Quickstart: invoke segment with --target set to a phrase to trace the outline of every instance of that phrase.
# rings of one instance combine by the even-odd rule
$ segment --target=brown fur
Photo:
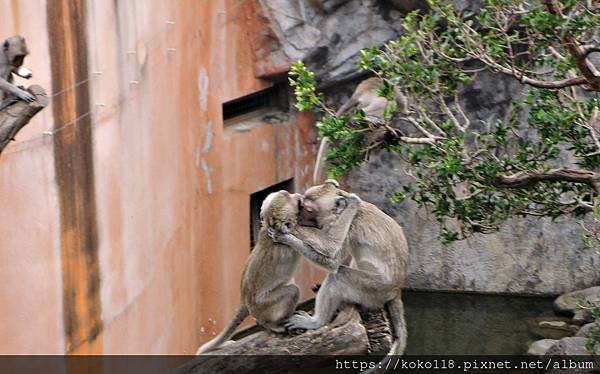
[[[299,290],[291,281],[300,259],[300,253],[309,256],[315,251],[303,252],[303,243],[294,242],[294,247],[279,243],[277,236],[293,233],[306,238],[308,245],[320,248],[324,251],[324,261],[316,263],[328,269],[335,263],[349,228],[361,201],[357,196],[350,194],[341,194],[332,200],[331,206],[322,207],[330,213],[323,221],[320,229],[296,226],[300,208],[301,198],[299,194],[290,195],[286,190],[268,195],[261,208],[261,228],[258,235],[258,241],[243,271],[241,287],[241,305],[235,317],[217,337],[204,345],[198,350],[197,354],[212,350],[224,343],[248,314],[252,315],[260,325],[276,332],[286,331],[284,324],[294,312],[299,296]]]
[[[261,228],[258,234],[258,240],[249,258],[243,271],[241,285],[241,305],[235,317],[219,335],[199,348],[197,354],[204,353],[217,348],[230,338],[235,330],[248,314],[252,315],[259,325],[276,332],[286,331],[282,324],[294,313],[299,296],[299,288],[291,281],[300,259],[300,255],[288,247],[282,244],[274,243],[267,235],[268,228],[289,232],[296,225],[299,209],[300,195],[282,191],[271,194],[266,198],[261,209]]]
[[[401,227],[394,220],[372,204],[362,201],[351,224],[342,250],[353,256],[350,266],[337,264],[329,269],[330,273],[323,283],[316,298],[315,313],[312,317],[305,314],[293,316],[286,325],[291,328],[316,329],[328,323],[339,306],[344,303],[355,303],[371,309],[386,306],[390,314],[396,337],[390,353],[394,355],[402,354],[406,343],[406,333],[401,292],[407,272],[408,258],[408,246]],[[329,208],[338,195],[347,193],[329,182],[311,188],[304,194],[304,205],[312,211],[301,210],[299,222],[314,222],[318,227],[330,216]],[[316,252],[323,252],[322,248],[312,245]]]

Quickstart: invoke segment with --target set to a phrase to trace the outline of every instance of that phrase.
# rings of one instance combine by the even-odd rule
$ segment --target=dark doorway
[[[250,228],[251,248],[254,247],[260,226],[260,209],[263,201],[270,193],[279,191],[280,190],[286,190],[293,193],[294,188],[293,179],[290,179],[271,186],[259,191],[255,192],[250,195]]]

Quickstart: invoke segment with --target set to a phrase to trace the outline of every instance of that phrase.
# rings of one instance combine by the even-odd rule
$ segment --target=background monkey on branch
[[[394,331],[394,341],[388,355],[400,355],[404,351],[407,335],[401,291],[407,273],[408,255],[408,245],[401,228],[396,221],[372,204],[362,201],[348,231],[343,247],[353,258],[350,266],[340,264],[331,252],[319,246],[318,241],[304,235],[298,230],[292,233],[276,232],[273,236],[275,241],[290,246],[329,271],[316,297],[315,311],[313,317],[305,312],[298,312],[287,321],[286,327],[293,329],[317,329],[330,322],[336,310],[344,303],[358,304],[368,309],[387,308]],[[328,209],[340,193],[345,193],[334,180],[328,180],[324,184],[312,187],[304,193],[303,208],[300,213],[299,224],[320,227],[328,218]]]
[[[235,316],[217,337],[201,346],[196,353],[197,355],[216,349],[230,338],[241,323],[248,315],[252,315],[260,325],[274,332],[280,333],[286,331],[284,323],[295,311],[299,296],[299,290],[292,280],[300,259],[299,253],[282,244],[275,243],[269,237],[269,232],[292,233],[298,228],[297,223],[302,196],[282,190],[268,195],[262,204],[260,212],[261,220],[261,229],[259,230],[257,242],[244,268],[241,285],[241,304]],[[349,195],[334,198],[333,210],[329,210],[329,218],[321,230],[305,227],[301,231],[313,231],[316,238],[322,237],[327,244],[321,244],[328,250],[335,250],[342,246],[351,222],[358,209],[360,199]]]
[[[384,114],[386,108],[393,104],[392,102],[385,97],[379,95],[377,91],[384,87],[384,83],[382,79],[378,77],[371,77],[360,82],[349,100],[340,107],[336,113],[336,117],[352,112],[358,108],[362,108],[365,114],[365,118],[368,122],[377,126],[381,126],[385,123]],[[313,176],[313,183],[321,183],[325,160],[329,145],[329,139],[326,137],[322,137],[317,155]],[[403,114],[408,114],[408,101],[405,95],[398,89],[394,88],[396,111]]]
[[[35,101],[35,97],[24,89],[20,88],[13,84],[14,79],[13,74],[20,76],[27,79],[31,78],[32,74],[30,70],[23,67],[24,58],[28,55],[29,52],[24,38],[20,36],[11,36],[2,43],[0,55],[0,109],[5,107],[17,98],[24,101],[29,102]]]

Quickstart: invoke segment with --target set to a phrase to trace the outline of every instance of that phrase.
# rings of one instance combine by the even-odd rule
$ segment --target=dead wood
[[[28,88],[28,91],[36,97],[36,101],[29,103],[20,100],[9,104],[0,110],[0,155],[8,144],[24,126],[28,124],[33,117],[45,107],[49,104],[49,99],[44,89],[36,84]]]

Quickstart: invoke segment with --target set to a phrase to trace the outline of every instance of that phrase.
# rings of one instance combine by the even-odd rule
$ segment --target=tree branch
[[[600,174],[588,170],[558,168],[545,171],[524,171],[508,176],[499,176],[494,182],[495,187],[508,188],[523,188],[532,186],[540,182],[553,181],[560,181],[586,184],[593,188],[597,194],[600,194]]]
[[[369,353],[388,351],[391,345],[392,339],[389,321],[383,310],[372,312],[359,313],[354,306],[346,306],[330,324],[316,330],[308,331],[299,335],[276,334],[265,331],[253,332],[257,329],[256,325],[236,335],[242,338],[206,354],[195,358],[175,371],[176,374],[257,372],[284,373],[295,372],[300,366],[308,372],[316,369],[332,355],[365,355]],[[281,359],[281,355],[285,355],[285,359]],[[308,361],[306,356],[311,356]]]
[[[587,59],[588,55],[596,49],[580,45],[573,35],[568,34],[563,38],[567,49],[568,49],[575,58],[576,63],[585,79],[587,84],[593,89],[600,92],[600,73],[591,62]],[[553,0],[544,0],[544,3],[548,12],[554,15],[562,15],[560,11]]]
[[[28,124],[33,117],[41,110],[48,105],[49,101],[46,93],[42,87],[34,85],[27,90],[30,92],[36,97],[36,101],[29,103],[22,101],[17,101],[0,110],[0,155],[8,144],[24,126]]]

